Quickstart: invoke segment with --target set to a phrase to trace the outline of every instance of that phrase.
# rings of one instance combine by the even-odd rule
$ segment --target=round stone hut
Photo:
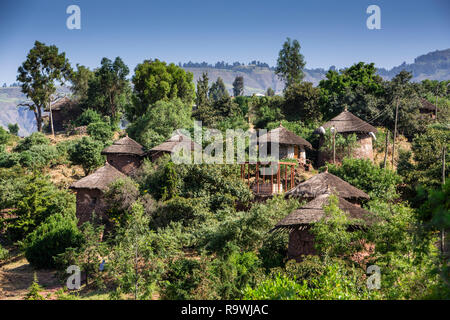
[[[154,161],[165,154],[170,154],[175,151],[183,149],[189,150],[193,152],[197,150],[202,150],[201,146],[193,141],[188,137],[179,132],[173,135],[172,137],[161,144],[149,150],[148,154],[151,160]]]
[[[297,261],[302,261],[304,255],[310,255],[317,254],[314,244],[314,237],[310,230],[311,225],[324,218],[325,214],[323,207],[329,204],[330,193],[323,194],[296,210],[280,221],[276,225],[271,231],[280,230],[285,230],[289,231],[288,255],[288,259],[294,259]],[[361,228],[364,224],[373,222],[371,213],[356,205],[349,202],[338,196],[338,206],[346,214],[349,219],[354,221],[350,229]]]
[[[107,156],[107,162],[118,170],[127,175],[129,175],[137,169],[141,165],[145,152],[143,146],[127,136],[126,136],[116,141],[110,146],[107,147],[100,153]]]
[[[297,159],[306,164],[306,149],[313,149],[311,144],[306,140],[283,127],[280,122],[280,126],[259,137],[259,141],[262,141],[263,143],[267,143],[267,153],[271,155],[270,143],[278,143],[279,149],[279,159]]]
[[[76,192],[76,213],[79,225],[90,220],[93,212],[95,212],[96,216],[106,223],[108,220],[104,212],[106,207],[103,197],[103,194],[111,183],[118,179],[127,177],[127,176],[108,163],[104,164],[106,165],[97,170],[92,174],[85,177],[72,184],[69,188]]]
[[[335,128],[336,132],[345,136],[355,133],[357,137],[358,147],[353,150],[352,157],[357,158],[361,158],[373,160],[373,156],[372,137],[370,133],[374,134],[377,133],[377,129],[368,123],[364,121],[345,109],[343,112],[321,126],[325,129]],[[319,165],[321,165],[330,160],[327,153],[319,151],[318,158]],[[318,128],[315,132],[321,134],[321,137],[319,143],[319,150],[324,143],[323,131],[322,133]]]
[[[286,197],[291,197],[309,201],[323,194],[333,193],[346,200],[355,204],[359,203],[370,198],[368,194],[336,176],[328,172],[322,172],[299,184],[295,187],[287,192],[286,193]]]

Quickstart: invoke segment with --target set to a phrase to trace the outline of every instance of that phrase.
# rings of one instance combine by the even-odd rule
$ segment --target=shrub
[[[341,166],[330,164],[328,166],[329,172],[339,177],[354,186],[361,189],[366,192],[372,197],[376,197],[384,199],[394,198],[398,197],[396,190],[397,185],[402,181],[401,177],[393,171],[386,168],[381,168],[372,163],[369,159],[355,159],[345,158],[343,161]]]
[[[8,129],[10,134],[17,136],[19,131],[19,127],[17,123],[15,124],[10,124],[12,123],[8,124]]]
[[[24,151],[20,153],[20,164],[24,166],[29,168],[33,168],[37,169],[45,167],[58,159],[59,153],[55,146],[38,144],[40,145],[35,145],[31,146],[29,150]]]
[[[42,224],[38,226],[36,230],[29,234],[23,243],[25,251],[25,256],[30,263],[37,268],[50,268],[57,267],[54,259],[57,255],[62,253],[68,248],[78,248],[82,243],[83,238],[81,233],[77,227],[76,220],[74,216],[59,214],[55,214],[46,219]]]
[[[0,128],[0,145],[3,145],[8,143],[10,136],[10,135],[1,125]]]
[[[84,137],[72,145],[68,151],[69,155],[69,159],[73,164],[82,166],[84,171],[86,175],[90,173],[104,163],[104,158],[101,154],[103,147],[103,143],[99,141],[96,141],[89,137]]]
[[[0,244],[0,262],[7,259],[9,257],[9,253],[7,249],[4,249]]]
[[[28,150],[30,150],[32,146],[39,145],[49,145],[50,143],[49,139],[42,133],[40,132],[34,132],[29,136],[19,141],[19,142],[16,146],[13,151],[18,152],[22,152]]]
[[[87,132],[94,140],[101,141],[105,145],[108,141],[112,140],[114,132],[113,131],[110,125],[104,122],[94,122],[96,123],[92,123],[87,126]]]
[[[101,122],[102,118],[100,114],[94,110],[89,108],[85,110],[84,110],[82,114],[75,120],[75,125],[78,126],[87,126],[92,123]]]

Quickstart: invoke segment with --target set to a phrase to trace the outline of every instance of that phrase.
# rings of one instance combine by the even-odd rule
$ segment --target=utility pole
[[[392,169],[394,168],[394,164],[395,150],[395,146],[397,130],[398,113],[399,101],[397,97],[396,109],[395,116],[394,134],[393,137],[393,142],[392,159]]]
[[[387,130],[386,131],[385,152],[383,167],[384,168],[386,168],[387,162],[388,147],[389,139],[389,132],[391,131]]]
[[[55,137],[53,122],[52,111],[52,106],[51,108],[52,103],[51,100],[51,96],[49,96],[49,104],[50,120],[51,128],[52,136]]]
[[[336,158],[335,145],[335,138],[336,130],[333,126],[331,129],[333,136],[333,164],[337,163],[336,162]]]

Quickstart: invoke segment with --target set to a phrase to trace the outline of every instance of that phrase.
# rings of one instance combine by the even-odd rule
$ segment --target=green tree
[[[233,94],[235,97],[243,95],[244,91],[244,77],[242,76],[236,76],[236,77],[233,83]]]
[[[216,81],[211,86],[209,90],[209,97],[212,101],[216,101],[229,97],[228,91],[226,89],[225,83],[224,83],[222,78],[218,77]]]
[[[275,91],[270,87],[269,87],[266,92],[266,96],[269,96],[270,97],[275,95]]]
[[[10,138],[10,134],[1,126],[0,127],[0,145],[4,145],[7,144]]]
[[[88,97],[89,83],[93,81],[95,76],[95,72],[90,70],[89,68],[82,65],[77,64],[77,70],[72,73],[71,80],[72,85],[70,90],[73,92],[74,96],[77,100],[81,102],[85,101]]]
[[[151,246],[151,233],[148,227],[149,223],[148,217],[144,213],[144,207],[137,201],[131,208],[131,218],[124,228],[118,231],[115,247],[113,249],[109,268],[111,275],[116,281],[117,286],[114,295],[119,296],[122,294],[133,294],[134,299],[148,299],[151,295],[154,289],[156,282],[162,271],[159,263],[155,256],[153,248]]]
[[[84,137],[73,145],[71,147],[68,151],[69,155],[69,159],[72,163],[77,165],[81,165],[86,175],[90,174],[92,172],[99,167],[104,163],[104,157],[100,154],[104,147],[103,143],[100,141],[96,141],[89,137]]]
[[[21,84],[22,92],[33,102],[19,104],[26,106],[34,113],[37,124],[37,130],[42,132],[42,111],[44,107],[49,105],[51,95],[55,93],[56,89],[55,84],[56,81],[62,81],[70,79],[72,72],[71,66],[65,56],[65,53],[59,53],[57,46],[47,46],[43,43],[36,41],[34,46],[28,54],[25,62],[19,67],[17,79]]]
[[[97,141],[101,141],[104,145],[105,144],[109,142],[113,139],[114,132],[111,127],[111,125],[102,121],[98,121],[100,122],[96,122],[90,123],[87,127],[87,132],[91,138]]]
[[[126,114],[129,121],[134,121],[145,114],[156,102],[162,100],[167,101],[178,98],[185,104],[191,107],[195,96],[195,86],[193,82],[193,74],[188,72],[172,63],[168,65],[164,62],[156,59],[154,60],[146,60],[135,68],[135,73],[132,79],[134,86],[134,95],[133,104],[129,106]]]
[[[120,57],[116,57],[113,62],[107,58],[103,58],[101,62],[101,66],[95,71],[95,75],[92,79],[88,80],[88,85],[87,98],[83,104],[84,106],[94,108],[102,114],[111,117],[113,122],[118,121],[120,114],[129,103],[131,91],[129,82],[126,77],[129,73],[129,69],[125,64]]]
[[[284,95],[285,99],[282,109],[283,114],[285,115],[287,120],[300,120],[304,122],[317,121],[321,119],[321,112],[319,104],[320,94],[320,89],[313,87],[313,84],[309,82],[304,82],[300,83],[296,83],[286,88]]]
[[[192,126],[191,118],[192,110],[191,106],[184,103],[178,99],[170,101],[157,101],[152,107],[147,110],[145,114],[130,125],[127,129],[129,136],[148,148],[155,146],[163,142],[170,137],[175,130],[179,129],[188,128]]]
[[[304,74],[303,70],[305,66],[304,56],[300,52],[300,43],[296,40],[291,41],[291,39],[287,38],[283,45],[282,49],[280,50],[276,68],[275,69],[275,73],[281,80],[285,82],[286,88],[290,87],[292,84],[300,82],[304,78]]]
[[[17,123],[13,124],[9,123],[11,124],[8,124],[8,129],[10,134],[17,136],[19,131],[19,127]]]
[[[31,285],[28,289],[28,291],[25,297],[25,300],[45,300],[45,298],[39,293],[43,291],[43,288],[39,285],[37,277],[36,272],[34,272],[34,279]]]

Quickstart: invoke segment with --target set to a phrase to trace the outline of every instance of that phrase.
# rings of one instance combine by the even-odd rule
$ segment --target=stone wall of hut
[[[353,151],[351,155],[353,158],[362,159],[368,159],[373,160],[373,152],[372,137],[367,133],[357,133],[357,141],[358,145]],[[332,150],[329,151],[318,151],[318,163],[320,167],[326,163],[324,162],[332,162],[333,159]],[[322,136],[319,141],[319,150],[320,150],[324,142],[324,137]],[[336,161],[342,161],[342,157],[348,156],[346,154],[340,157],[336,153]]]
[[[303,230],[299,230],[295,229],[297,230],[292,230],[289,234],[288,255],[288,259],[294,259],[298,262],[302,261],[303,258],[302,255],[315,255],[316,251],[314,245],[314,237],[308,229]]]
[[[135,171],[142,163],[142,159],[140,156],[134,155],[109,154],[107,154],[107,155],[107,162],[114,167],[123,173],[127,175],[128,175]]]
[[[95,212],[97,218],[107,221],[107,218],[104,212],[106,207],[103,197],[103,192],[97,189],[76,189],[76,213],[78,220],[78,225],[82,225],[83,223],[91,220],[93,212]]]

